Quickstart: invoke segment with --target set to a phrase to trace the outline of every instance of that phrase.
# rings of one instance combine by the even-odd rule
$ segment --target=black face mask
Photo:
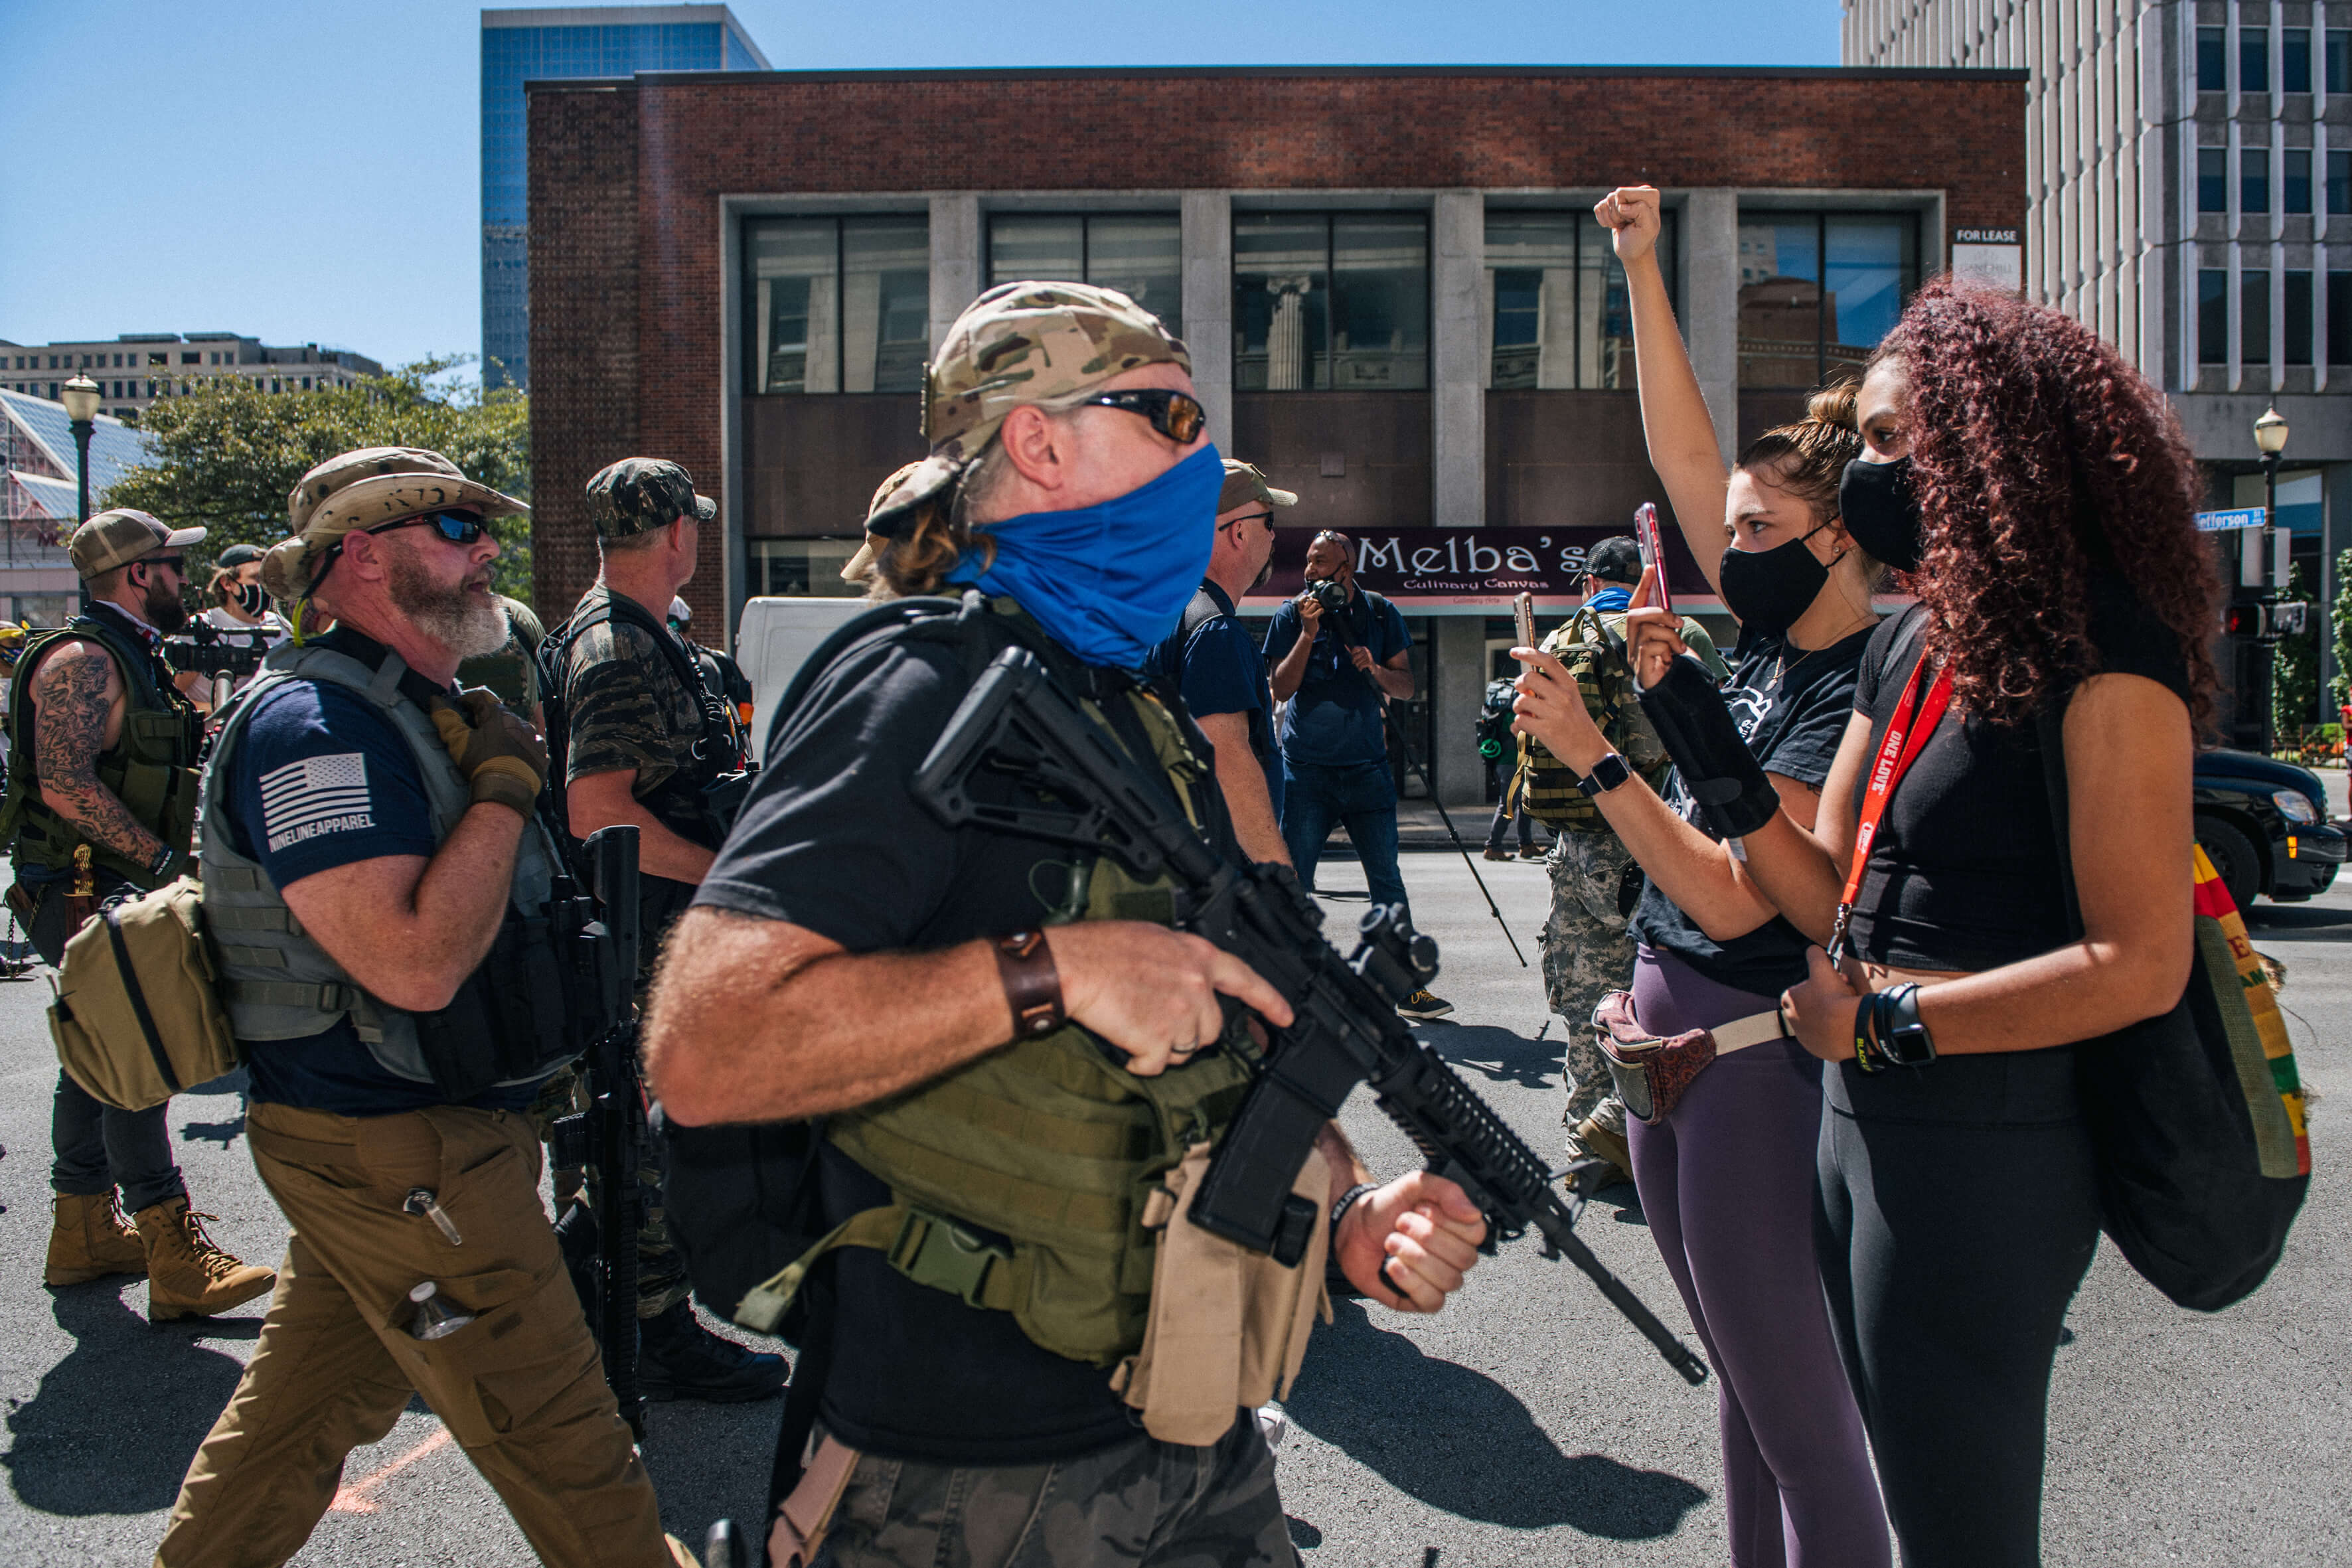
[[[257,618],[267,606],[267,595],[258,584],[249,582],[236,584],[231,590],[230,598],[248,616]]]
[[[1918,568],[1922,553],[1921,520],[1918,501],[1912,483],[1912,460],[1906,456],[1890,463],[1874,463],[1857,458],[1850,462],[1843,471],[1840,489],[1841,518],[1858,546],[1868,554],[1895,570],[1908,572]]]
[[[1807,611],[1828,582],[1831,568],[1843,552],[1825,565],[1807,546],[1806,541],[1829,524],[1825,522],[1808,534],[1759,552],[1727,548],[1719,565],[1721,595],[1727,608],[1748,627],[1769,635],[1781,635]]]

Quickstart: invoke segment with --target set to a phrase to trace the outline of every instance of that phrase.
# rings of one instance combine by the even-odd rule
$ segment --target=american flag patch
[[[259,778],[268,848],[272,854],[318,836],[373,826],[364,754],[345,753],[302,759],[269,771]]]

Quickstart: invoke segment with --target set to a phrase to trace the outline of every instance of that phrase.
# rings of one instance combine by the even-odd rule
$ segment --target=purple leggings
[[[1697,1077],[1664,1123],[1627,1122],[1634,1174],[1646,1220],[1717,1373],[1730,1562],[1738,1568],[1886,1568],[1891,1560],[1887,1525],[1855,1400],[1831,1331],[1816,1260],[1812,1209],[1822,1095],[1821,1065],[1793,1041],[1771,1041],[1719,1058]],[[1716,984],[1673,956],[1639,947],[1633,986],[1636,1015],[1644,1031],[1662,1036],[1718,1025],[1773,1007],[1773,999]]]

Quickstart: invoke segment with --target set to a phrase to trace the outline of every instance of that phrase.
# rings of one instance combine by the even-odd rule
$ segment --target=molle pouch
[[[1119,1364],[1111,1384],[1155,1440],[1193,1447],[1213,1445],[1232,1427],[1237,1409],[1256,1407],[1288,1393],[1304,1356],[1315,1315],[1331,1316],[1324,1286],[1329,1225],[1313,1226],[1305,1257],[1290,1267],[1199,1228],[1189,1220],[1189,1201],[1207,1171],[1211,1144],[1194,1143],[1148,1203],[1142,1224],[1159,1236],[1148,1322],[1140,1352]],[[1310,1152],[1291,1190],[1312,1205],[1318,1215],[1328,1212],[1329,1168],[1318,1148]]]
[[[1646,1124],[1655,1125],[1669,1117],[1697,1076],[1722,1055],[1787,1035],[1778,1009],[1733,1020],[1714,1029],[1698,1029],[1663,1038],[1643,1030],[1635,1020],[1631,993],[1621,991],[1605,995],[1591,1016],[1595,1038],[1626,1110]]]

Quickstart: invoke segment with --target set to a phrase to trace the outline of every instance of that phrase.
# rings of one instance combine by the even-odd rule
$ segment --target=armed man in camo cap
[[[1247,1069],[1214,1043],[1228,994],[1283,1026],[1291,1008],[1244,962],[1152,918],[1150,898],[1120,898],[1112,863],[982,824],[949,827],[917,801],[913,778],[990,658],[1016,646],[1107,716],[1106,740],[1157,778],[1238,864],[1205,740],[1137,673],[1202,581],[1225,478],[1180,342],[1125,295],[1080,284],[1021,282],[989,289],[951,325],[927,373],[924,426],[932,453],[874,507],[877,574],[891,594],[965,597],[893,601],[844,636],[772,722],[767,767],[672,942],[647,1020],[648,1070],[671,1118],[688,1124],[824,1117],[815,1182],[827,1237],[813,1256],[747,1296],[738,1321],[775,1320],[812,1277],[804,1344],[828,1347],[803,1357],[784,1426],[786,1485],[814,1423],[811,1462],[770,1529],[770,1558],[884,1568],[955,1561],[1216,1568],[1295,1563],[1265,1438],[1252,1415],[1297,1367],[1329,1247],[1359,1290],[1392,1308],[1434,1311],[1473,1262],[1481,1223],[1457,1187],[1421,1173],[1376,1187],[1331,1126],[1294,1188],[1309,1198],[1356,1197],[1290,1268],[1259,1253],[1232,1257],[1231,1289],[1156,1288],[1162,1247],[1142,1198],[1197,1136],[1213,1136],[1230,1116]],[[974,776],[991,802],[1013,803],[1020,786]]]
[[[673,461],[638,457],[614,461],[587,481],[586,502],[601,556],[601,573],[566,621],[549,633],[540,648],[552,776],[560,780],[570,834],[580,841],[605,826],[630,823],[640,830],[642,979],[649,977],[659,943],[704,877],[732,817],[723,776],[739,756],[723,693],[711,689],[702,664],[667,622],[668,606],[695,574],[702,527],[716,518],[716,503],[697,494],[688,472]],[[704,1329],[694,1314],[686,1264],[669,1231],[661,1199],[661,1144],[648,1136],[638,1152],[645,1221],[638,1236],[640,1384],[649,1397],[737,1402],[773,1397],[784,1385],[787,1370],[780,1355],[752,1352]],[[551,1087],[539,1110],[550,1119],[569,1110],[572,1086],[569,1075]],[[557,1172],[560,1190],[575,1188],[575,1173]]]

